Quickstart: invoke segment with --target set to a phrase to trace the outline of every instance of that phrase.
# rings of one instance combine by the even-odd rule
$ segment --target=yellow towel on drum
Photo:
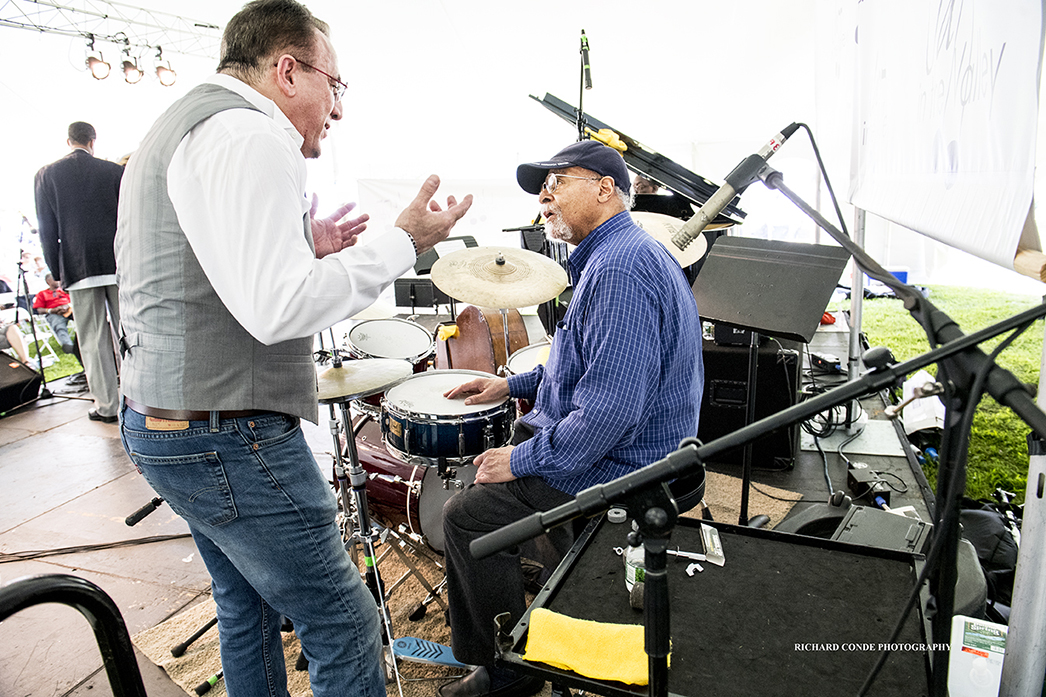
[[[583,676],[601,680],[610,680],[637,685],[648,685],[648,658],[644,649],[644,627],[640,625],[615,624],[576,619],[545,609],[535,609],[531,613],[524,660],[543,663],[577,673]]]

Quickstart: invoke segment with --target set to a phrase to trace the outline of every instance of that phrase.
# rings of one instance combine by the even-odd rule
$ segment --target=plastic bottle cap
[[[608,510],[607,515],[608,521],[612,523],[623,523],[627,518],[627,512],[624,508],[613,507]]]

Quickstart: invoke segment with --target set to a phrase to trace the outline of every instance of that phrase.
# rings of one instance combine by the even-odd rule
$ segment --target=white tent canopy
[[[568,2],[545,8],[466,0],[343,3],[318,0],[306,4],[331,25],[342,76],[349,85],[344,118],[325,143],[325,156],[311,164],[310,184],[321,197],[321,212],[361,196],[358,180],[399,180],[409,185],[435,171],[445,179],[441,193],[464,194],[471,181],[511,193],[517,163],[550,155],[577,137],[574,130],[528,97],[549,92],[573,104],[578,103],[580,30],[589,37],[594,88],[584,94],[585,111],[715,182],[792,120],[812,127],[837,192],[844,197],[849,185],[856,4],[821,0],[743,0],[732,4],[667,0],[642,7],[613,0],[598,6]],[[117,71],[104,81],[93,80],[84,68],[84,40],[0,27],[0,52],[9,68],[0,82],[8,158],[0,179],[0,273],[8,273],[16,257],[22,212],[33,222],[32,179],[36,169],[66,153],[65,129],[72,120],[87,120],[98,128],[97,154],[114,160],[134,150],[150,124],[168,104],[215,70],[216,62],[164,52],[179,76],[175,87],[163,88],[150,74],[137,86],[124,83]],[[1039,294],[1042,286],[869,215],[867,247],[886,268],[908,268],[915,283],[949,279],[951,268],[981,267],[975,278]],[[783,197],[756,184],[741,199],[748,217],[740,235],[808,241],[826,238]],[[791,187],[835,220],[804,135],[798,132],[773,159]],[[528,195],[519,192],[524,202],[464,223],[491,233],[530,222]],[[177,14],[222,26],[241,5],[239,1],[179,2]],[[120,55],[117,45],[98,44],[111,60]],[[384,214],[373,223],[378,229],[393,222]],[[843,202],[849,226],[853,211]],[[151,0],[144,5],[172,11]]]

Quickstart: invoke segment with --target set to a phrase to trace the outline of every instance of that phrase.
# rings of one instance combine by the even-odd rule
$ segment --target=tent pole
[[[1046,556],[1046,462],[1046,442],[1031,433],[1029,437],[1029,467],[1020,542],[1007,640],[1000,687],[999,697],[1041,696],[1046,672],[1046,591],[1042,587],[1046,581],[1042,573],[1042,561]],[[1046,407],[1046,388],[1040,380],[1037,402],[1040,408]],[[1040,367],[1040,377],[1046,366],[1046,341],[1044,347]]]
[[[848,381],[852,382],[857,380],[860,376],[862,349],[860,338],[862,322],[863,294],[865,283],[865,275],[855,262],[851,261],[852,273],[850,307],[850,317],[848,363]],[[859,247],[864,248],[865,240],[865,210],[855,207],[855,219],[852,239]],[[856,420],[855,415],[859,413],[853,400],[846,405],[846,422],[848,426]]]

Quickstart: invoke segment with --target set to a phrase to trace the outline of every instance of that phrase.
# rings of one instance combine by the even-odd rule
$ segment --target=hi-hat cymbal
[[[567,286],[567,273],[557,262],[538,253],[518,248],[490,247],[473,247],[454,252],[438,259],[430,270],[432,281],[440,290],[459,301],[482,307],[498,309],[512,309],[537,305],[557,297]]]
[[[668,215],[650,212],[637,212],[633,211],[631,215],[634,221],[661,243],[683,268],[687,267],[699,260],[704,254],[707,249],[707,242],[704,236],[700,235],[688,244],[686,248],[681,250],[672,241],[672,236],[681,228],[685,221]]]
[[[372,358],[374,359],[344,360],[340,368],[330,367],[317,374],[318,392],[318,402],[323,403],[341,402],[368,396],[382,392],[413,374],[413,365],[407,361],[398,359]]]

